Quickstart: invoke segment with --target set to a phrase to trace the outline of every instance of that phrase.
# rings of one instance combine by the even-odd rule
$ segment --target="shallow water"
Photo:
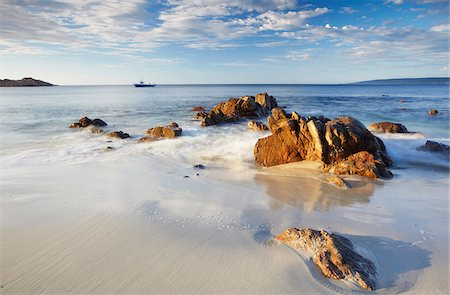
[[[172,247],[170,254],[177,256],[189,247],[192,256],[201,260],[201,252],[195,252],[196,238],[216,236],[221,242],[230,232],[239,237],[232,243],[216,247],[214,254],[238,252],[243,270],[260,257],[242,255],[241,249],[265,244],[265,240],[291,226],[321,228],[346,234],[362,252],[376,260],[380,271],[379,292],[383,293],[439,291],[445,293],[448,289],[448,219],[449,173],[448,160],[438,155],[415,150],[428,139],[449,143],[449,93],[447,87],[431,86],[389,86],[251,85],[171,86],[160,85],[151,89],[138,89],[128,86],[74,86],[46,88],[18,88],[0,89],[1,151],[0,199],[2,239],[10,248],[3,250],[16,256],[11,241],[26,239],[24,228],[31,231],[28,240],[36,239],[32,229],[71,223],[87,216],[109,214],[125,215],[140,224],[176,227],[178,234],[174,238],[181,248]],[[208,108],[228,98],[259,93],[267,92],[277,98],[279,104],[303,115],[324,115],[331,118],[340,115],[350,115],[362,121],[366,126],[373,122],[387,120],[401,123],[419,134],[381,135],[394,162],[394,179],[374,181],[355,177],[347,178],[353,188],[344,192],[323,182],[324,175],[318,171],[291,166],[278,169],[259,169],[254,165],[253,148],[258,138],[269,134],[248,131],[245,120],[233,124],[202,128],[192,117],[191,107],[199,105]],[[317,276],[313,268],[300,270],[298,276],[274,261],[272,265],[278,277],[293,276],[279,282],[289,286],[284,292],[289,293],[300,288],[321,293],[345,293],[355,291],[349,286],[340,285]],[[109,124],[107,130],[122,130],[131,134],[134,139],[110,141],[102,135],[66,128],[83,115],[104,120]],[[183,136],[177,139],[150,143],[138,143],[134,141],[155,125],[165,125],[175,120],[183,129]],[[22,268],[2,274],[16,291],[30,291],[42,277],[30,277],[23,285],[16,283]],[[260,292],[240,280],[229,292]],[[194,289],[202,293],[220,290],[220,278],[212,275],[210,280],[218,284],[215,289]],[[60,293],[66,281],[60,281],[61,285],[49,285],[49,289]],[[255,268],[248,268],[248,276],[261,279]],[[430,108],[439,109],[439,115],[434,117],[426,115]],[[102,293],[115,290],[98,288],[93,281],[92,289]],[[225,260],[220,262],[224,269],[235,269]],[[201,163],[207,167],[203,170],[194,169],[192,165]],[[280,286],[274,283],[265,290],[274,292]],[[299,280],[303,272],[308,272],[308,279]],[[112,146],[116,149],[105,153],[105,146]],[[269,255],[267,250],[258,250],[259,255]],[[136,246],[146,254],[140,242]],[[141,278],[138,273],[130,272],[134,277]],[[111,265],[104,263],[107,273]],[[299,265],[308,263],[299,258]],[[177,272],[174,279],[184,274]]]

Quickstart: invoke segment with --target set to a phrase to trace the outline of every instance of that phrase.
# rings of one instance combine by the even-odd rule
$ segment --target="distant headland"
[[[49,86],[56,86],[56,85],[29,77],[25,77],[20,80],[0,79],[0,87],[30,87]]]
[[[429,78],[406,78],[388,79],[384,79],[365,81],[353,83],[350,83],[350,85],[406,85],[449,85],[450,77],[431,77]]]

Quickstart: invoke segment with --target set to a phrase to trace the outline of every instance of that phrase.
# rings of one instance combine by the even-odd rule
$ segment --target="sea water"
[[[426,279],[429,285],[438,283],[437,288],[442,290],[448,263],[448,215],[449,173],[448,158],[442,155],[416,150],[428,140],[449,144],[449,90],[447,86],[266,85],[158,85],[153,88],[136,88],[128,86],[68,86],[29,88],[0,88],[0,166],[0,202],[2,210],[1,227],[5,229],[45,222],[59,223],[73,215],[81,216],[88,211],[124,212],[140,216],[149,222],[163,222],[185,226],[189,224],[226,231],[235,230],[254,235],[255,240],[264,240],[290,226],[322,228],[348,235],[363,248],[378,255],[378,263],[391,271],[383,274],[382,287],[395,292],[410,288],[423,269],[432,269],[425,277],[436,276],[435,281]],[[342,191],[323,182],[323,175],[316,171],[291,168],[278,171],[258,168],[254,163],[253,148],[257,140],[271,133],[249,132],[245,118],[235,123],[201,128],[199,121],[193,120],[192,107],[201,106],[208,110],[218,103],[233,97],[266,92],[275,97],[279,105],[305,116],[323,115],[329,118],[345,115],[353,116],[367,126],[374,122],[389,121],[404,124],[412,134],[380,135],[394,163],[392,180],[375,181],[350,176],[351,190]],[[132,139],[116,140],[84,130],[67,128],[83,116],[102,119],[108,123],[105,132],[120,130],[130,134]],[[150,127],[166,125],[176,121],[183,130],[182,136],[176,139],[145,143],[136,142]],[[403,254],[408,258],[396,266],[386,267],[390,263],[386,257]],[[426,112],[432,108],[440,110],[438,116],[429,116]],[[195,164],[203,164],[207,169],[194,169]],[[107,146],[114,148],[105,152]]]

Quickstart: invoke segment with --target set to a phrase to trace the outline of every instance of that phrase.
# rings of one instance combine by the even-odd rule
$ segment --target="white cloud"
[[[439,32],[443,32],[450,31],[450,24],[441,24],[443,25],[433,26],[431,29],[431,31]]]
[[[387,4],[391,4],[400,5],[404,3],[404,0],[386,0],[385,3]]]

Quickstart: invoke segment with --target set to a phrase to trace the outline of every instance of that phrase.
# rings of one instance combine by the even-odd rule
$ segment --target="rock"
[[[107,146],[104,151],[110,151],[114,149],[113,147],[109,146]]]
[[[315,117],[303,118],[296,113],[288,116],[281,108],[274,108],[268,122],[272,135],[258,140],[254,149],[255,161],[259,166],[267,167],[306,160],[321,162],[325,171],[330,171],[337,174],[341,174],[346,171],[350,174],[355,174],[372,177],[375,175],[379,177],[386,177],[391,174],[384,168],[393,164],[387,153],[382,140],[373,135],[362,123],[355,119],[347,116],[337,118],[333,120],[323,117]],[[362,151],[367,152],[353,157],[351,156]],[[369,160],[367,164],[363,164],[362,160]],[[345,162],[340,166],[336,166],[339,162]]]
[[[337,187],[343,189],[347,189],[351,187],[341,178],[336,176],[330,176],[325,180],[330,183]]]
[[[34,79],[30,77],[25,77],[27,78],[23,78],[20,80],[0,79],[0,87],[30,87],[49,86],[57,86],[50,83],[40,80]]]
[[[202,111],[200,112],[198,112],[195,116],[194,114],[194,119],[201,120],[205,119],[208,115],[206,112]]]
[[[81,124],[81,127],[85,127],[89,126],[90,123],[91,125],[92,120],[87,117],[83,117],[79,119],[79,123]]]
[[[237,98],[232,98],[225,102],[221,102],[214,107],[213,110],[205,115],[203,113],[199,113],[194,117],[198,118],[202,118],[201,126],[209,126],[219,124],[219,123],[234,122],[243,117],[259,117],[268,115],[272,109],[276,107],[277,105],[276,99],[266,93],[261,93],[256,95],[256,97],[250,96],[245,96],[239,99]]]
[[[73,123],[68,127],[71,128],[84,128],[89,126],[102,127],[107,126],[106,122],[105,122],[102,120],[97,118],[93,120],[92,120],[87,117],[81,117],[78,122]]]
[[[433,141],[431,141],[427,140],[425,144],[417,148],[419,150],[432,152],[436,153],[440,153],[448,157],[450,156],[450,146],[445,144],[440,143]]]
[[[266,131],[270,129],[264,124],[261,122],[252,120],[247,123],[249,124],[247,124],[250,129],[254,131]]]
[[[148,129],[147,134],[157,138],[161,138],[162,137],[167,138],[171,138],[172,139],[182,134],[182,130],[177,123],[173,122],[167,126],[164,127],[158,126]]]
[[[438,114],[439,113],[437,109],[432,109],[428,111],[428,114],[433,116]]]
[[[409,133],[409,132],[405,126],[399,123],[385,122],[378,122],[370,125],[369,128],[370,131],[378,133]]]
[[[107,136],[113,138],[115,138],[124,139],[132,137],[127,133],[125,133],[121,131],[114,131],[109,133],[108,132]]]
[[[325,277],[332,279],[340,280],[344,279],[356,283],[365,289],[371,290],[375,290],[376,284],[377,271],[373,262],[357,253],[354,249],[352,242],[346,238],[339,235],[320,230],[289,228],[275,238],[277,240],[295,249],[302,250],[311,255],[314,263],[320,270]]]
[[[205,169],[206,167],[202,164],[196,164],[198,165],[194,165],[193,168],[198,169]]]
[[[200,106],[196,106],[192,108],[192,111],[199,112],[204,111],[206,110],[202,107]]]
[[[90,124],[97,127],[102,127],[107,126],[107,123],[100,119],[96,118],[93,120],[92,120]]]
[[[141,138],[137,141],[142,142],[152,142],[157,141],[161,138],[159,138],[152,136],[145,136]]]

